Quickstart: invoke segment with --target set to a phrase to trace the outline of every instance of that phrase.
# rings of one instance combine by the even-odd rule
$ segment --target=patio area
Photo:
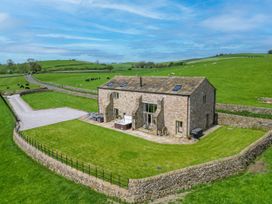
[[[200,140],[198,140],[193,138],[189,139],[185,137],[181,137],[159,136],[144,128],[141,128],[134,130],[131,129],[123,130],[116,128],[115,123],[119,120],[115,120],[110,122],[104,123],[106,122],[99,122],[92,120],[88,117],[83,117],[79,119],[84,122],[99,126],[117,131],[131,135],[135,137],[141,138],[150,141],[162,144],[191,144],[195,143]],[[202,137],[204,137],[213,132],[221,126],[218,125],[211,128],[204,132]]]

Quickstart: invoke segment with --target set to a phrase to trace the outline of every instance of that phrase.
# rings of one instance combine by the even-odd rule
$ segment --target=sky
[[[7,59],[12,59],[16,62],[22,62],[29,58],[33,58],[37,60],[62,59],[73,59],[104,62],[153,61],[157,62],[211,56],[219,53],[266,52],[272,48],[272,0],[189,0],[89,0],[1,0],[0,9],[0,63],[5,63]]]

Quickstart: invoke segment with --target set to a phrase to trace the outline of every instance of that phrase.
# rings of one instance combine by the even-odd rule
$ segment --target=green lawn
[[[24,95],[21,97],[34,109],[45,109],[54,108],[65,107],[69,107],[90,112],[97,112],[98,108],[97,100],[85,98],[57,92],[41,92],[39,93]]]
[[[12,139],[12,135],[14,123],[12,116],[2,100],[0,98],[0,162],[0,204],[8,203],[33,203],[37,204],[54,203],[107,203],[107,197],[101,194],[95,192],[88,188],[65,179],[55,174],[46,168],[40,165],[24,154],[14,143]]]
[[[271,147],[260,157],[260,161],[265,162],[266,166],[265,172],[255,173],[246,172],[245,174],[241,174],[240,176],[236,176],[229,178],[210,184],[201,186],[194,189],[185,197],[184,204],[219,204],[227,204],[231,203],[240,204],[248,203],[253,204],[266,204],[271,203],[272,197],[271,193],[272,191],[272,149]]]
[[[235,58],[234,54],[228,57],[209,58],[209,60],[197,62],[183,66],[172,67],[170,68],[148,69],[134,69],[130,71],[120,71],[112,73],[99,73],[65,74],[40,74],[35,76],[40,80],[45,81],[77,87],[94,90],[100,85],[104,83],[108,80],[107,77],[112,77],[115,75],[127,75],[160,76],[167,76],[171,74],[177,76],[205,76],[212,82],[217,89],[217,102],[222,103],[238,104],[255,106],[268,107],[272,108],[272,104],[265,104],[260,102],[257,98],[264,97],[272,97],[271,80],[272,82],[272,56],[266,55],[260,55],[257,57],[248,57],[244,54]],[[91,77],[100,77],[100,80],[87,82],[84,80]]]
[[[27,86],[25,85],[28,83],[25,79],[24,76],[18,76],[14,77],[8,76],[6,77],[0,77],[0,91],[9,91],[7,92],[19,90],[24,90],[24,88],[20,88],[21,85]],[[39,86],[31,84],[30,83],[29,88],[36,88]]]
[[[155,143],[129,135],[76,120],[74,120],[25,131],[22,134],[34,138],[38,141],[60,151],[65,154],[78,160],[97,165],[116,174],[131,178],[141,178],[181,168],[192,165],[201,163],[236,154],[251,143],[262,136],[264,132],[259,130],[243,129],[239,128],[223,127],[217,130],[201,140],[197,143],[192,145],[171,145]]]

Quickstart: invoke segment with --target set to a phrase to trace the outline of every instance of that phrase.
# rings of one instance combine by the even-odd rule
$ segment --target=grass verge
[[[11,113],[2,100],[0,99],[0,154],[0,176],[1,180],[0,185],[0,203],[75,203],[107,203],[107,196],[95,192],[88,188],[78,184],[76,184],[57,175],[32,160],[23,153],[14,143],[12,139],[12,134],[14,125],[14,121]]]

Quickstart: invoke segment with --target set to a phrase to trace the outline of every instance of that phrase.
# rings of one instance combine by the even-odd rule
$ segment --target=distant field
[[[101,69],[105,68],[105,65],[98,64],[90,62],[81,61],[73,60],[51,60],[47,61],[40,61],[39,63],[42,67],[44,69],[48,71],[55,71],[72,70],[94,70]]]
[[[272,108],[272,104],[265,104],[260,102],[257,98],[264,97],[272,97],[272,90],[271,86],[272,76],[272,55],[256,55],[259,57],[248,56],[250,57],[243,57],[247,54],[239,55],[239,57],[235,57],[231,55],[231,59],[225,60],[219,60],[220,57],[216,58],[212,61],[205,61],[187,65],[168,68],[150,69],[135,69],[128,71],[120,71],[112,73],[99,73],[69,74],[40,74],[35,76],[40,80],[45,81],[77,87],[94,90],[100,85],[104,83],[108,80],[107,77],[112,77],[115,75],[160,76],[167,76],[171,75],[176,76],[205,76],[212,82],[217,89],[217,102],[221,103],[238,104],[255,106],[268,107]],[[84,80],[91,77],[100,77],[100,80],[87,82]]]
[[[43,144],[47,144],[51,148],[56,149],[65,154],[73,158],[102,167],[116,174],[131,178],[141,178],[154,175],[176,169],[217,159],[235,154],[239,152],[254,141],[262,136],[264,132],[259,130],[255,130],[238,128],[222,127],[201,140],[197,143],[192,145],[168,145],[155,143],[116,131],[100,127],[76,120],[74,120],[30,130],[24,131],[23,134],[36,139]]]
[[[21,86],[32,88],[36,88],[39,86],[31,84],[27,85],[29,83],[25,80],[24,76],[17,76],[15,77],[0,77],[0,91],[9,91],[24,90],[24,88],[22,87],[21,89]]]
[[[68,107],[86,111],[89,112],[97,112],[98,108],[97,105],[97,101],[93,99],[84,98],[62,93],[56,92],[43,92],[39,93],[24,95],[21,97],[34,109],[47,109],[51,108]]]

